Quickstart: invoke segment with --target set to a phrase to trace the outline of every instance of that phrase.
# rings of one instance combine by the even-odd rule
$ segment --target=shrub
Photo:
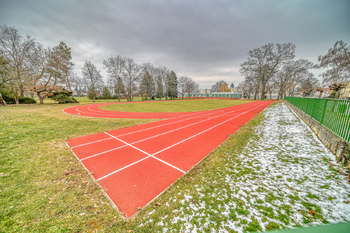
[[[73,103],[78,103],[78,101],[73,97],[72,96],[72,91],[70,91],[63,89],[62,91],[52,92],[52,95],[47,98],[50,98],[54,100],[54,101],[60,103],[58,104]]]
[[[35,104],[36,102],[37,101],[32,98],[28,97],[19,97],[19,103],[22,104]]]
[[[2,95],[3,100],[5,100],[6,104],[16,104],[15,98],[11,97],[11,95],[10,91],[6,90],[1,90],[0,92]],[[37,102],[32,98],[28,97],[24,97],[20,96],[19,99],[19,104],[34,104]]]

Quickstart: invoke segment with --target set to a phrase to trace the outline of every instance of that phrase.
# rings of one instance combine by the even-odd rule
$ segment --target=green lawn
[[[125,221],[112,206],[101,192],[102,188],[94,183],[87,172],[73,155],[64,142],[68,139],[91,134],[150,122],[155,120],[91,118],[75,116],[63,113],[63,109],[77,104],[58,105],[45,98],[45,105],[25,105],[0,107],[0,232],[41,232],[92,231],[99,230],[103,232],[152,232],[157,228],[153,223],[143,227],[139,227],[140,223],[146,219],[150,211],[156,209],[152,217],[163,216],[181,205],[178,201],[168,206],[164,205],[163,199],[171,197],[183,190],[195,190],[195,184],[203,185],[202,176],[216,178],[216,169],[220,169],[226,151],[241,151],[251,134],[252,130],[264,116],[260,114],[212,153],[194,169],[179,180],[175,184],[143,210],[132,220]],[[215,108],[212,103],[216,103],[217,108],[232,105],[237,102],[212,100],[214,101],[203,101],[202,110]],[[176,108],[180,110],[182,102],[184,111],[189,111],[188,104],[196,104],[200,101],[188,101],[166,102],[170,104],[176,103]],[[78,97],[80,104],[89,104],[93,101]],[[156,202],[162,203],[159,207],[154,207]],[[156,103],[145,103],[144,107],[149,104],[156,105]],[[208,108],[203,107],[204,103],[208,103]],[[217,188],[220,188],[221,183],[217,183]]]
[[[166,101],[162,102],[162,101],[157,102],[151,101],[147,101],[140,103],[132,103],[124,104],[108,105],[100,107],[100,109],[116,111],[131,112],[187,112],[200,111],[211,110],[233,106],[248,103],[255,100],[186,100],[180,101]]]

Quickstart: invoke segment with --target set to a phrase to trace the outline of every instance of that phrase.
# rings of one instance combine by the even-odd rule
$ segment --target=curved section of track
[[[117,104],[127,104],[127,102],[122,102],[120,103],[112,103],[94,104],[78,106],[68,108],[63,110],[63,112],[74,115],[84,116],[88,117],[107,118],[116,118],[139,119],[163,119],[183,117],[194,116],[203,114],[214,113],[219,113],[228,109],[233,108],[231,107],[224,108],[213,110],[204,111],[188,112],[169,112],[165,113],[149,112],[127,112],[115,111],[103,110],[99,108],[102,106]],[[143,102],[131,102],[134,103],[143,103],[148,104]]]

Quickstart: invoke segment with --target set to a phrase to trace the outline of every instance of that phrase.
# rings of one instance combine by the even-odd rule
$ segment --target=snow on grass
[[[172,211],[173,217],[164,216],[157,226],[164,226],[162,232],[233,232],[244,232],[261,231],[338,222],[350,221],[350,205],[345,203],[349,199],[350,187],[339,172],[328,165],[329,161],[338,166],[334,155],[322,144],[305,123],[296,117],[285,104],[277,104],[265,110],[265,119],[255,130],[255,134],[242,153],[226,152],[225,164],[218,168],[216,180],[203,176],[203,185],[195,185],[194,189],[195,195],[186,190],[181,201],[181,207]],[[210,190],[204,189],[204,184],[209,184]],[[148,220],[144,225],[152,221]]]

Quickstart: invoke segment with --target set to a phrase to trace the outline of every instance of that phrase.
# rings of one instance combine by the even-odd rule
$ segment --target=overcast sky
[[[99,68],[104,77],[108,76],[103,68],[102,61],[112,55],[120,55],[130,57],[140,64],[149,62],[156,66],[165,66],[174,71],[178,76],[189,76],[199,83],[202,88],[208,88],[219,80],[237,84],[245,79],[239,73],[239,65],[246,60],[248,51],[269,43],[283,43],[290,42],[296,44],[296,58],[304,58],[316,63],[318,55],[324,55],[338,39],[350,44],[350,0],[301,0],[247,1],[219,0],[207,1],[203,0],[193,1],[185,0],[163,1],[159,0],[133,1],[61,0],[57,1],[11,0],[0,0],[0,24],[15,27],[23,36],[30,35],[45,46],[53,47],[64,41],[72,50],[72,55],[76,73],[81,76],[81,68],[85,60],[89,60]]]

